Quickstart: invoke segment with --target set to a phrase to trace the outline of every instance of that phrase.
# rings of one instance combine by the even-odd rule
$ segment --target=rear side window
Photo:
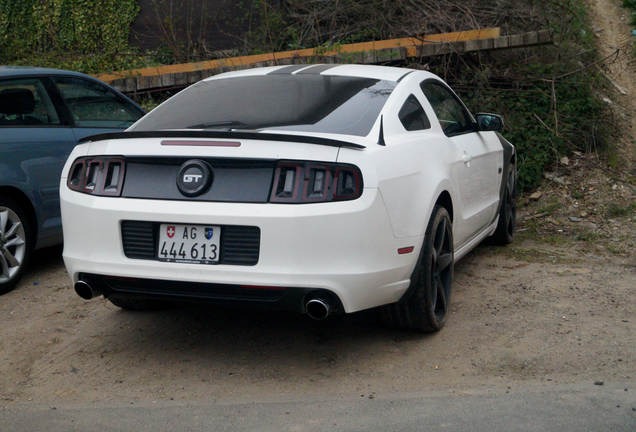
[[[79,78],[65,77],[55,77],[53,79],[59,90],[68,108],[77,127],[110,128],[127,128],[140,118],[143,114],[137,107],[121,97],[107,87],[97,83]]]
[[[190,129],[227,130],[234,129],[311,132],[365,136],[369,133],[387,99],[395,88],[396,82],[368,78],[303,74],[293,75],[272,74],[268,75],[227,78],[204,81],[188,88],[153,110],[131,129],[135,131],[151,131],[171,129]]]
[[[22,127],[35,126],[60,125],[60,120],[47,92],[40,79],[36,78],[30,78],[28,79],[21,79],[0,81],[0,127],[17,126],[24,126]]]
[[[431,127],[430,122],[417,98],[413,95],[410,95],[406,100],[399,112],[398,116],[402,124],[407,131],[413,131],[429,129]]]
[[[473,124],[470,115],[456,96],[445,86],[435,81],[425,81],[420,84],[422,90],[432,107],[439,120],[444,133],[448,136],[453,136],[474,131]]]

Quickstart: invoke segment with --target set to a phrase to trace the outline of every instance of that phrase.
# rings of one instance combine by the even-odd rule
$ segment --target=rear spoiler
[[[344,141],[312,136],[251,132],[229,131],[201,131],[195,130],[187,131],[168,130],[164,131],[129,131],[106,133],[85,137],[79,140],[79,144],[104,140],[145,138],[202,138],[241,139],[274,141],[293,142],[297,142],[330,146],[335,147],[344,147],[356,149],[363,149],[367,147],[362,145]]]

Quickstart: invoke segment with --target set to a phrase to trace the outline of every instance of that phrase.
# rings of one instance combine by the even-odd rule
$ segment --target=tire
[[[27,213],[15,200],[9,197],[0,197],[0,295],[11,291],[16,285],[24,273],[30,259],[35,242],[33,229]]]
[[[166,309],[170,307],[171,303],[158,300],[146,299],[123,296],[111,296],[107,298],[112,304],[122,309],[132,311],[149,311]]]
[[[503,200],[500,210],[498,224],[494,234],[491,237],[492,243],[499,245],[506,245],[512,243],[516,220],[516,178],[514,165],[511,165],[507,175],[506,183]]]
[[[415,268],[411,277],[411,284],[404,297],[397,303],[385,306],[382,311],[383,320],[390,326],[395,328],[408,329],[426,333],[439,331],[444,325],[448,315],[454,268],[454,253],[452,231],[452,224],[448,211],[443,207],[436,205],[426,231],[424,242]]]

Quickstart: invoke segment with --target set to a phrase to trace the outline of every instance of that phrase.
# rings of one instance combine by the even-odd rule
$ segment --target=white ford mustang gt
[[[516,157],[514,147],[501,136],[502,118],[492,114],[472,115],[454,92],[438,77],[428,72],[392,67],[352,65],[296,65],[261,68],[219,74],[191,86],[154,109],[126,131],[89,137],[74,149],[62,173],[61,192],[65,263],[78,294],[87,300],[100,294],[124,309],[152,308],[166,301],[183,300],[249,304],[299,311],[319,320],[332,313],[348,313],[384,305],[382,316],[392,325],[424,331],[439,331],[448,316],[454,263],[487,237],[504,244],[512,240],[515,217]]]

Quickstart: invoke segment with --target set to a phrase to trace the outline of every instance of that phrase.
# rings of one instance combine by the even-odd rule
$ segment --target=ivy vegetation
[[[0,64],[32,65],[70,69],[88,73],[95,73],[125,69],[141,65],[143,62],[137,51],[130,47],[128,43],[131,25],[140,10],[136,0],[0,0]]]

